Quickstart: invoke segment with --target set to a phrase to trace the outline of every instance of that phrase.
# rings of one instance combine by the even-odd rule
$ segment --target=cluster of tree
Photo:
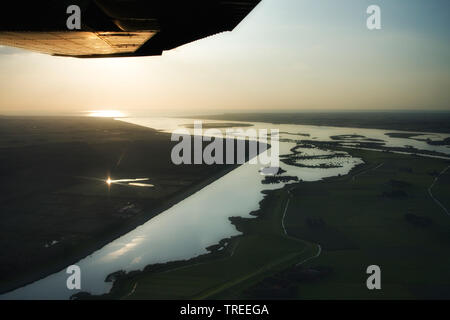
[[[306,220],[306,224],[310,227],[317,228],[324,227],[326,224],[324,220],[320,217],[307,217]]]
[[[261,182],[264,184],[274,184],[283,182],[284,183],[292,181],[298,181],[298,177],[294,176],[266,176],[264,180]]]
[[[446,138],[442,140],[439,141],[439,140],[434,141],[428,138],[429,139],[426,139],[427,144],[432,145],[440,146],[445,145],[450,145],[450,138]]]
[[[389,182],[390,185],[395,188],[403,188],[411,186],[411,183],[405,181],[399,180],[397,180],[391,179]]]
[[[325,266],[317,266],[313,268],[304,268],[300,266],[294,266],[267,278],[250,288],[245,292],[245,296],[252,299],[289,299],[296,298],[297,292],[298,283],[313,282],[318,281],[332,274],[333,270],[331,267]]]
[[[399,171],[409,173],[413,173],[413,169],[410,167],[401,167],[399,170]]]
[[[427,217],[419,216],[418,216],[414,214],[408,213],[404,215],[406,221],[410,223],[415,226],[420,227],[429,227],[432,223],[432,219]]]
[[[406,197],[408,196],[406,192],[402,190],[395,190],[391,191],[385,191],[382,193],[382,197],[393,198],[397,198]]]
[[[333,164],[326,164],[322,163],[318,165],[307,165],[299,163],[298,163],[293,159],[286,159],[281,161],[289,165],[300,167],[309,168],[319,168],[323,169],[340,168],[341,166]],[[317,157],[316,158],[317,160]]]
[[[119,278],[123,278],[126,274],[127,273],[123,270],[119,270],[119,271],[114,272],[110,274],[105,278],[105,282],[113,282],[119,279]]]

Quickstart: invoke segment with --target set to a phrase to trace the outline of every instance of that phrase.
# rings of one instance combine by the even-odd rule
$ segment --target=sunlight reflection
[[[112,180],[109,176],[105,181],[108,186],[112,185],[110,184],[115,184],[128,186],[145,187],[154,187],[154,184],[142,183],[143,181],[147,181],[150,179],[148,178],[140,178],[124,179],[120,179]]]
[[[137,183],[130,183],[127,185],[141,187],[146,187],[151,188],[149,187],[153,187],[155,186],[151,184]]]
[[[87,116],[92,117],[105,117],[116,118],[125,117],[126,115],[120,111],[116,110],[91,110],[93,111],[88,111],[88,112]]]
[[[133,239],[129,242],[123,245],[121,248],[109,253],[109,254],[102,259],[106,260],[111,260],[116,259],[128,252],[137,246],[145,240],[145,237],[141,236],[140,236]]]

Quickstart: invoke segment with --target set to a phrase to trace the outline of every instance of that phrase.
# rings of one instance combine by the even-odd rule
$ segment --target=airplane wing
[[[162,0],[40,0],[31,2],[8,1],[8,6],[0,9],[0,45],[16,47],[53,55],[85,58],[106,57],[124,57],[161,55],[163,51],[169,50],[190,42],[222,32],[232,31],[256,6],[261,0],[186,0],[182,1]],[[67,8],[71,5],[77,5],[80,9],[81,30],[69,30],[67,26],[68,13]]]

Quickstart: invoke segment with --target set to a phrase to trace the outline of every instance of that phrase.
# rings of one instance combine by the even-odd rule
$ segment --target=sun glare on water
[[[107,117],[112,118],[125,117],[125,114],[117,110],[91,110],[93,111],[88,111],[88,116],[91,117]]]
[[[112,180],[109,176],[105,181],[109,188],[112,184],[116,184],[124,186],[142,187],[151,188],[155,186],[152,184],[146,183],[142,183],[149,180],[149,178],[138,178],[122,179]]]

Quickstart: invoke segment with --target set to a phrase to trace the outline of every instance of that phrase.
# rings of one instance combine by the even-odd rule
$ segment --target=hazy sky
[[[259,6],[231,33],[225,33],[195,42],[165,53],[160,57],[95,59],[91,60],[55,57],[2,47],[0,51],[0,113],[75,113],[89,110],[110,109],[151,114],[161,113],[245,111],[252,110],[276,111],[290,110],[357,109],[450,109],[450,0],[262,0]],[[380,5],[382,12],[382,30],[370,31],[366,28],[366,9],[371,4]]]

